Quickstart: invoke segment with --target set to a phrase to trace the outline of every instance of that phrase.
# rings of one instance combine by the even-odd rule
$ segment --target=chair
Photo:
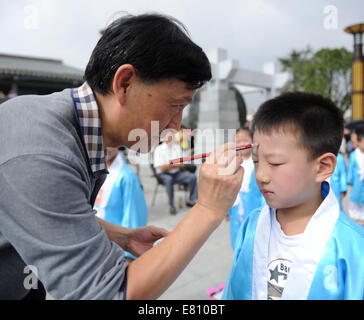
[[[164,185],[164,183],[162,179],[156,171],[156,170],[153,164],[151,163],[150,165],[153,175],[156,179],[157,182],[156,185],[153,196],[152,200],[151,207],[153,207],[157,193],[159,185],[165,186]],[[180,191],[185,191],[185,201],[186,203],[188,189],[188,185],[186,184],[176,182],[175,184],[177,184]]]

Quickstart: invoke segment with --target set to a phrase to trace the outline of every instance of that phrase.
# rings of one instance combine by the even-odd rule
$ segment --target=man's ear
[[[322,182],[324,181],[332,175],[336,167],[337,157],[332,153],[325,153],[317,158],[316,160],[317,164],[316,178],[316,182]]]
[[[133,78],[134,77],[135,79],[136,74],[135,69],[132,65],[128,64],[123,64],[125,65],[121,65],[115,73],[112,83],[112,87],[113,93],[116,99],[119,101],[120,105],[124,104],[126,100],[128,89]]]

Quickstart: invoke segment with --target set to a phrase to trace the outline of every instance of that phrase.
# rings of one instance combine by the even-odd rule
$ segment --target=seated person
[[[252,152],[257,184],[267,203],[263,208],[252,211],[244,220],[238,233],[235,245],[235,256],[231,272],[223,294],[223,299],[248,300],[252,299],[271,300],[283,299],[300,300],[338,300],[351,299],[364,300],[364,257],[362,253],[364,245],[364,229],[341,210],[335,194],[327,181],[334,171],[343,133],[344,123],[342,113],[329,99],[313,94],[295,92],[281,95],[264,103],[255,114],[252,126],[254,143],[258,145]]]
[[[142,227],[147,225],[148,215],[147,207],[145,199],[138,176],[127,166],[125,155],[116,148],[107,148],[107,168],[109,173],[104,183],[97,196],[94,207],[97,211],[96,216],[108,222],[129,228],[135,228]],[[128,252],[125,252],[126,257],[134,259],[136,258]]]
[[[186,203],[187,206],[192,207],[196,203],[198,196],[197,178],[195,174],[182,170],[185,164],[169,164],[170,160],[182,157],[182,149],[176,142],[173,133],[168,133],[161,144],[154,150],[154,166],[156,171],[164,182],[167,192],[170,209],[170,214],[176,214],[176,209],[174,205],[174,194],[173,185],[177,183],[182,183],[187,185],[189,192],[189,199]]]

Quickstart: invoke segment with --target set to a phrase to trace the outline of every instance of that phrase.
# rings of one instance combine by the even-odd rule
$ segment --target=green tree
[[[351,107],[351,69],[352,53],[344,48],[338,48],[332,49],[324,48],[314,52],[309,48],[299,51],[293,50],[287,57],[279,59],[283,67],[283,70],[291,72],[291,78],[282,91],[299,91],[317,93],[330,98],[344,113]]]

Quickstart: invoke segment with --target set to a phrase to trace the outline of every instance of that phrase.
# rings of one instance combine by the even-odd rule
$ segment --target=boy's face
[[[361,139],[357,139],[357,146],[361,152],[364,152],[364,137],[359,138]]]
[[[294,208],[304,204],[314,197],[317,191],[317,183],[315,180],[316,162],[313,160],[308,160],[308,151],[299,145],[299,135],[288,129],[284,131],[273,131],[269,134],[264,134],[258,131],[254,132],[253,142],[259,144],[258,148],[253,148],[253,153],[252,155],[255,166],[255,175],[258,186],[264,197],[268,205],[273,208]]]

